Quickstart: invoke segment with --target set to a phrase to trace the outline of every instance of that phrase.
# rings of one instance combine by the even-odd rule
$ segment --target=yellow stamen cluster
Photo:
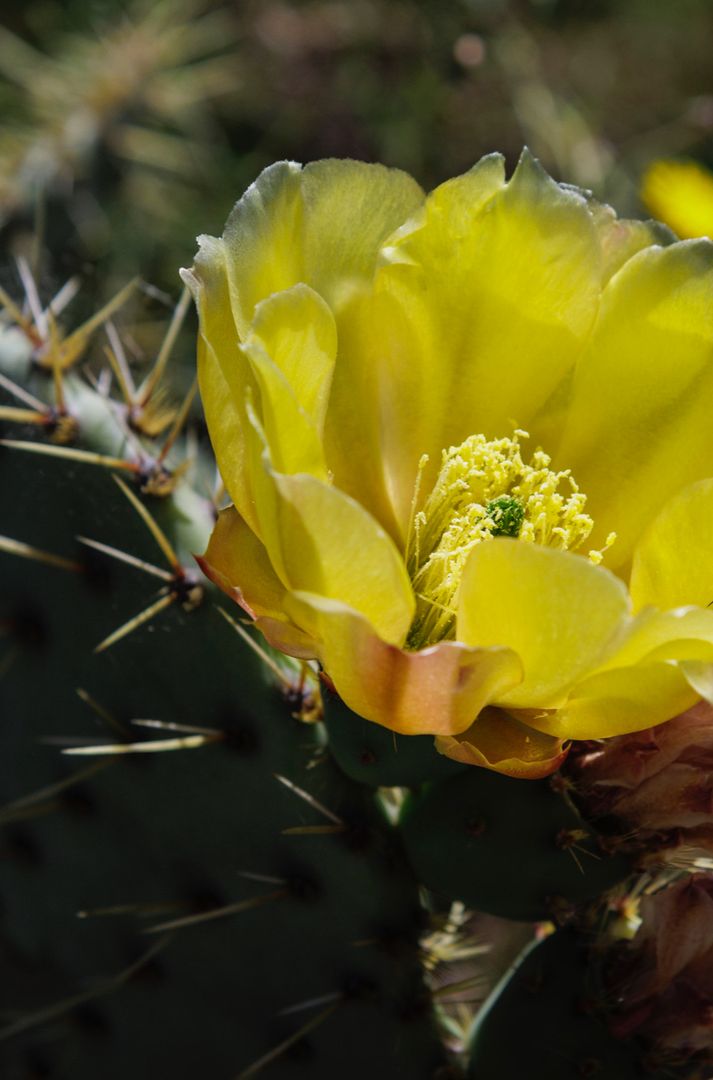
[[[584,511],[586,500],[568,470],[557,472],[550,469],[551,458],[539,448],[525,464],[521,454],[520,440],[529,437],[527,432],[516,430],[512,437],[488,441],[483,435],[472,435],[458,446],[443,451],[441,468],[431,492],[418,510],[418,488],[428,457],[421,460],[406,555],[407,565],[417,598],[417,609],[408,640],[409,647],[417,649],[454,635],[457,595],[466,560],[476,545],[495,536],[517,536],[520,540],[573,551],[579,549],[593,530],[593,520]],[[601,561],[602,551],[591,551],[588,556],[595,562]],[[607,539],[606,548],[615,540],[613,535]],[[564,493],[559,489],[566,482]]]

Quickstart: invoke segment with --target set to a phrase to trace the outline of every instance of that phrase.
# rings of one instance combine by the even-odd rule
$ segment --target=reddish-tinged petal
[[[259,615],[273,615],[281,619],[285,593],[285,589],[273,569],[264,546],[234,508],[230,507],[220,513],[204,555],[197,558],[199,565],[208,578],[239,604],[254,618]]]
[[[562,764],[568,753],[562,740],[542,734],[526,726],[502,709],[488,707],[483,710],[472,725],[462,734],[455,736],[441,736],[436,739],[436,747],[442,753],[455,760],[487,768],[500,773],[524,779],[539,779],[552,773]]]
[[[467,729],[481,710],[522,679],[521,662],[512,650],[504,648],[469,648],[457,642],[446,641],[417,652],[408,652],[381,639],[367,620],[346,606],[309,593],[292,593],[287,596],[286,609],[293,621],[318,642],[318,654],[326,672],[346,705],[360,715],[401,734],[454,735]]]

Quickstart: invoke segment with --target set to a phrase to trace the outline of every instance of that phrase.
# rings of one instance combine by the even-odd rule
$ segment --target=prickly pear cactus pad
[[[497,154],[427,195],[403,172],[349,160],[270,166],[235,205],[222,238],[204,237],[161,335],[142,359],[133,325],[147,288],[135,280],[78,326],[63,309],[72,289],[47,297],[24,262],[15,294],[0,293],[0,598],[3,770],[0,815],[3,968],[0,1045],[2,1077],[88,1080],[352,1078],[710,1080],[713,1058],[713,817],[708,776],[713,735],[712,352],[713,243],[679,241],[658,224],[622,220],[588,193],[553,181],[526,151],[509,179]],[[197,377],[177,390],[176,356],[192,361],[191,294],[197,310]]]

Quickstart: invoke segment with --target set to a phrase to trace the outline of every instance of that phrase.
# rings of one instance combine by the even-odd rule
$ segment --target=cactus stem
[[[332,811],[327,808],[312,795],[281,774],[273,773],[274,778],[285,786],[314,809],[322,814],[335,824],[340,826],[344,826],[344,822]]]
[[[0,536],[0,551],[39,562],[44,564],[79,573],[83,572],[83,568],[79,563],[61,556],[48,552],[23,542],[4,536]]]
[[[104,651],[125,637],[160,613],[176,601],[178,595],[174,592],[165,592],[153,603],[137,615],[133,617],[109,635],[95,647],[94,652],[99,653]]]
[[[329,1006],[266,1054],[240,1073],[234,1080],[248,1080],[279,1058],[306,1035],[323,1024],[343,1002],[343,998],[329,1005]]]
[[[19,650],[15,649],[10,649],[5,654],[0,661],[0,679],[2,679],[9,671],[19,655]]]
[[[144,933],[148,934],[178,930],[212,920],[226,917],[259,907],[287,896],[287,889],[281,888],[269,893],[247,899],[159,924],[145,929]]]

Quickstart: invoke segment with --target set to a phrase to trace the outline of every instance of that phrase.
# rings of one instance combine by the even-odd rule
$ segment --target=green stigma
[[[408,648],[419,649],[454,636],[460,582],[469,556],[476,545],[501,537],[577,552],[592,531],[593,520],[585,511],[586,497],[578,488],[569,471],[552,471],[551,458],[538,448],[527,462],[522,458],[520,440],[528,437],[526,432],[516,430],[511,437],[489,440],[482,434],[473,434],[460,444],[443,451],[441,465],[431,492],[420,500],[420,480],[429,460],[425,456],[420,463],[406,548],[406,563],[418,605],[407,640]],[[602,551],[590,551],[587,556],[595,563],[602,561],[603,552],[615,539],[612,533]]]
[[[518,498],[507,495],[501,495],[489,501],[486,506],[486,515],[493,524],[491,535],[495,537],[500,536],[518,537],[525,518],[525,508],[523,504]]]

